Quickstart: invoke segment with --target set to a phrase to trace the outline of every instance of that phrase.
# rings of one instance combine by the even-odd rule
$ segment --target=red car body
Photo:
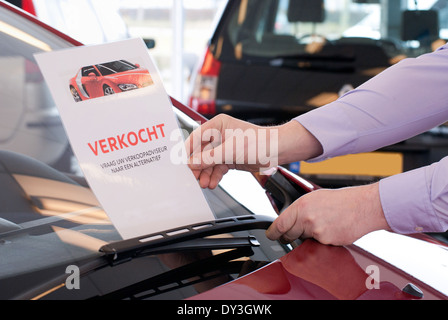
[[[136,89],[145,87],[153,84],[149,71],[136,64],[135,65],[124,60],[119,60],[110,62],[94,65],[82,67],[73,78],[70,79],[70,91],[75,101],[81,101]]]
[[[323,245],[313,240],[306,240],[291,252],[274,262],[248,275],[193,297],[194,300],[409,300],[418,299],[437,300],[441,299],[446,300],[447,296],[424,282],[412,277],[408,274],[362,249],[354,245],[345,247],[340,247]],[[379,282],[374,286],[374,279],[369,277],[368,270],[369,266],[376,269],[379,276]],[[440,278],[445,276],[439,273]],[[413,254],[410,250],[408,254]]]

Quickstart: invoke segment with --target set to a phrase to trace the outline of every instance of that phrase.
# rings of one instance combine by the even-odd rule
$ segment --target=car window
[[[432,45],[439,38],[443,38],[446,32],[446,6],[435,1],[419,1],[418,11],[409,10],[403,13],[403,28],[412,33],[420,32],[423,27],[418,25],[406,27],[407,20],[411,23],[418,12],[422,15],[438,18],[440,30],[435,28],[433,33],[429,31],[417,37],[413,35],[406,36],[406,30],[402,34],[385,37],[381,32],[381,17],[384,9],[379,1],[353,1],[331,0],[301,1],[279,0],[250,0],[246,1],[233,1],[232,7],[224,17],[226,21],[221,31],[214,38],[216,53],[223,53],[223,59],[245,60],[252,57],[267,58],[300,55],[310,55],[337,58],[346,58],[351,57],[348,47],[358,46],[354,49],[357,58],[364,56],[367,51],[357,51],[357,49],[382,51],[383,59],[389,64],[388,60],[404,53],[409,56],[413,56],[433,50]],[[405,18],[408,13],[409,19]]]
[[[115,61],[96,65],[102,75],[108,75],[116,73],[123,72],[131,70],[136,69],[136,66],[124,60],[119,60],[121,61]]]
[[[255,1],[239,1],[240,5],[235,7],[228,26],[228,34],[235,51],[235,57],[246,55],[264,57],[274,57],[286,55],[311,54],[315,53],[329,40],[339,39],[343,34],[346,24],[341,24],[338,18],[328,5],[332,1],[325,1],[325,7],[323,1],[316,1],[314,5],[309,5],[315,2],[308,2],[298,1],[283,0],[275,1],[269,0]]]
[[[83,77],[87,77],[90,73],[94,73],[96,76],[100,76],[99,75],[96,69],[92,66],[86,66],[88,67],[83,67],[82,70],[82,75]]]

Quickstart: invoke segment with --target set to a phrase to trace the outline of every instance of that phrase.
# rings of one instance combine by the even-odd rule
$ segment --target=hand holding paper
[[[38,54],[36,58],[58,108],[74,152],[90,186],[119,233],[125,239],[203,221],[213,220],[214,216],[194,176],[184,161],[173,161],[173,147],[182,142],[172,137],[181,137],[169,97],[165,91],[157,71],[141,38],[95,46],[81,47],[61,51]]]

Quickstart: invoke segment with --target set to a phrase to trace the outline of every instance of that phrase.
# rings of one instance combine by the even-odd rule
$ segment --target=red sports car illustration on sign
[[[154,83],[147,69],[139,67],[140,65],[130,63],[124,60],[118,60],[110,62],[82,67],[75,76],[70,81],[70,91],[73,97],[76,102],[136,89],[145,87]]]

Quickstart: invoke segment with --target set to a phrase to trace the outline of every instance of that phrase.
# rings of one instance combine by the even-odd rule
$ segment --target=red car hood
[[[374,232],[361,239],[354,245],[345,247],[325,246],[313,240],[307,240],[292,251],[278,260],[241,278],[196,296],[192,299],[247,300],[259,300],[274,299],[278,300],[299,299],[402,299],[448,299],[448,252],[447,247],[413,238],[386,232]],[[405,292],[404,288],[410,284],[416,290],[413,295]],[[420,298],[418,293],[423,294]]]

